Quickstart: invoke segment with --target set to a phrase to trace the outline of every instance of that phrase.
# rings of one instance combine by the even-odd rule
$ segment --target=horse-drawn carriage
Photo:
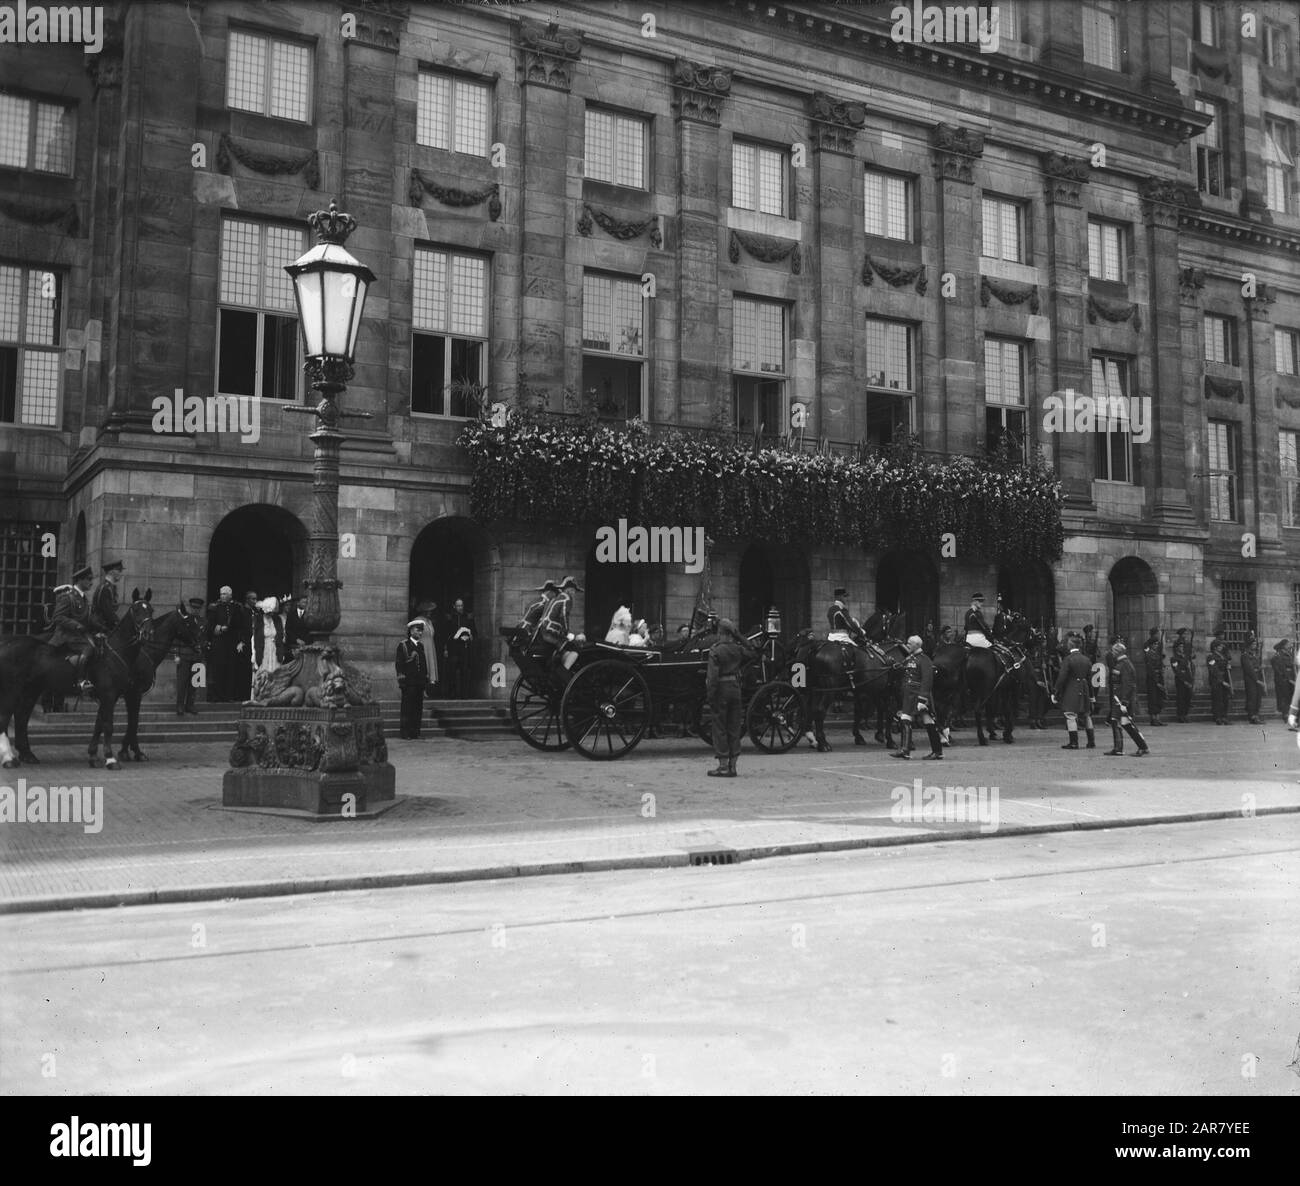
[[[669,646],[627,646],[602,642],[577,645],[570,667],[556,660],[551,647],[530,645],[528,635],[517,629],[502,629],[519,674],[510,692],[510,716],[517,732],[530,746],[547,752],[573,748],[591,760],[609,760],[623,757],[648,736],[695,735],[711,745],[711,720],[706,689],[709,635],[699,634]],[[785,667],[774,642],[763,648],[742,683],[745,730],[758,749],[780,753],[790,750],[802,736],[806,714],[802,695],[786,678],[775,678]]]

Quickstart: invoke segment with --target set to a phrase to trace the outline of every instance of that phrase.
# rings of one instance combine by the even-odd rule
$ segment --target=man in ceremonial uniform
[[[445,629],[448,689],[447,696],[452,699],[463,699],[468,696],[470,687],[472,648],[477,632],[472,614],[466,612],[463,599],[457,598],[445,621]]]
[[[1274,676],[1276,704],[1279,714],[1286,715],[1294,689],[1295,679],[1294,654],[1290,640],[1284,638],[1275,645],[1271,664]]]
[[[1241,653],[1241,666],[1245,712],[1250,724],[1259,724],[1262,699],[1265,688],[1263,661],[1259,643],[1255,633],[1250,631]]]
[[[407,637],[396,647],[395,668],[401,700],[399,736],[403,739],[420,739],[424,696],[429,680],[429,672],[422,637],[424,630],[424,622],[417,618],[407,622]]]
[[[827,609],[828,627],[828,640],[837,642],[852,643],[859,641],[862,636],[861,626],[848,612],[846,604],[848,593],[847,589],[841,587],[834,589],[834,600]]]
[[[971,605],[965,615],[964,625],[966,637],[965,641],[968,646],[986,649],[991,647],[991,631],[983,615],[983,594],[978,592],[972,595]]]
[[[553,648],[551,665],[560,665],[567,669],[577,660],[576,652],[564,652],[565,645],[575,637],[570,630],[570,613],[572,604],[571,589],[581,592],[581,588],[573,577],[567,575],[561,582],[557,591],[543,613],[539,633],[540,640]]]
[[[1171,664],[1175,679],[1176,707],[1176,721],[1186,724],[1190,710],[1194,681],[1194,654],[1188,628],[1177,629]]]
[[[919,721],[925,729],[932,749],[922,760],[942,760],[943,756],[939,732],[932,713],[934,664],[925,653],[922,638],[913,634],[906,642],[908,655],[903,664],[902,708],[899,715],[901,725],[899,749],[890,756],[909,760],[914,720]]]
[[[1230,656],[1225,642],[1217,636],[1211,644],[1207,660],[1207,675],[1210,689],[1213,719],[1216,725],[1228,725],[1229,704],[1232,690],[1230,676]]]
[[[706,682],[706,691],[712,713],[712,727],[717,767],[707,772],[711,777],[737,777],[736,764],[741,746],[743,720],[740,683],[743,670],[755,657],[729,619],[720,619],[717,625],[717,640],[709,651]]]
[[[538,638],[545,613],[550,603],[559,591],[557,583],[549,579],[536,590],[541,596],[527,607],[519,624],[518,629],[525,647],[531,647]]]
[[[1053,696],[1053,703],[1059,703],[1066,721],[1068,740],[1063,749],[1078,749],[1079,717],[1083,718],[1087,740],[1087,748],[1095,748],[1095,735],[1091,713],[1091,688],[1092,664],[1080,649],[1081,641],[1079,635],[1071,633],[1067,639],[1068,652],[1060,668]]]
[[[208,645],[206,637],[202,637],[196,645],[178,637],[175,644],[176,666],[176,716],[199,715],[195,705],[195,689],[193,679],[195,669],[202,660]],[[204,622],[204,601],[198,597],[187,600],[188,614]]]
[[[1005,638],[1010,624],[1010,611],[1004,604],[1003,597],[999,594],[996,599],[996,608],[991,637],[995,640],[1001,640]]]
[[[68,658],[83,694],[91,693],[93,686],[86,677],[87,666],[96,649],[97,636],[100,641],[106,632],[104,625],[95,615],[89,595],[93,579],[93,570],[88,565],[74,572],[72,585],[60,587],[56,592],[49,643]]]
[[[206,615],[209,663],[208,678],[208,701],[222,703],[236,699],[236,669],[243,654],[245,626],[242,607],[233,601],[233,588],[225,584],[220,588],[218,601],[209,606]]]
[[[1147,704],[1150,725],[1162,728],[1166,723],[1159,719],[1165,703],[1164,668],[1165,660],[1163,642],[1158,628],[1154,627],[1149,630],[1148,639],[1144,647]]]
[[[101,580],[93,595],[92,606],[95,617],[103,626],[107,634],[117,625],[119,600],[117,587],[125,567],[121,561],[114,561],[103,566]]]
[[[1105,751],[1105,756],[1123,756],[1123,740],[1121,729],[1128,734],[1138,747],[1135,757],[1147,756],[1149,751],[1144,738],[1138,729],[1132,714],[1132,707],[1137,693],[1137,680],[1135,668],[1128,657],[1126,645],[1120,640],[1113,644],[1110,654],[1110,677],[1109,681],[1110,711],[1107,719],[1112,728],[1113,746],[1112,751]]]
[[[1089,663],[1095,665],[1100,661],[1100,644],[1095,635],[1093,625],[1084,625],[1080,649],[1081,653],[1088,659]]]

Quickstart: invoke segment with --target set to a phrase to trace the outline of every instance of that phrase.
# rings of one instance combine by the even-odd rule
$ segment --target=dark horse
[[[1032,694],[1036,683],[1033,669],[1025,650],[1030,631],[1029,622],[1018,614],[1012,619],[1002,643],[1012,648],[1016,657],[1008,670],[993,649],[968,648],[963,644],[946,644],[937,648],[934,655],[934,690],[939,728],[944,729],[963,700],[974,716],[979,746],[988,745],[984,726],[987,721],[989,735],[997,734],[996,721],[1000,715],[1003,719],[1002,741],[1012,743],[1018,693]]]
[[[896,664],[885,647],[861,647],[854,644],[819,640],[806,631],[796,638],[793,665],[802,665],[805,673],[803,680],[815,744],[818,752],[829,752],[831,747],[825,736],[825,717],[831,701],[838,695],[851,692],[854,704],[853,732],[856,745],[867,744],[860,730],[860,723],[869,716],[869,705],[887,704]],[[892,728],[888,712],[882,709],[877,739],[892,744]],[[794,685],[801,686],[801,681],[793,678],[799,673],[791,668]]]
[[[27,726],[34,705],[46,691],[67,695],[75,690],[76,678],[70,664],[40,636],[13,636],[0,641],[0,764],[8,768],[24,763],[39,764],[29,745]],[[152,589],[142,595],[135,589],[128,610],[108,636],[103,649],[92,657],[86,671],[99,705],[94,733],[88,751],[91,767],[96,766],[98,738],[104,737],[105,768],[118,769],[118,760],[112,755],[111,740],[115,705],[132,682],[135,665],[144,643],[151,637],[153,625]],[[11,716],[15,723],[16,756],[10,746],[7,732]]]
[[[154,684],[157,668],[178,637],[192,650],[198,651],[202,644],[204,624],[199,618],[189,613],[182,603],[176,609],[154,621],[152,636],[143,643],[135,663],[133,680],[123,692],[127,710],[127,727],[117,756],[123,760],[147,761],[146,755],[141,751],[138,740],[139,712],[142,698]]]

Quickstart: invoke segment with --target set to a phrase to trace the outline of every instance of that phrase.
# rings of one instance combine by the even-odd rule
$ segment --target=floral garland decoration
[[[862,283],[867,286],[872,286],[874,275],[878,275],[892,287],[902,287],[915,281],[915,289],[918,294],[925,295],[928,285],[924,264],[911,268],[891,264],[874,258],[869,254],[865,254],[862,271]]]
[[[741,247],[750,255],[763,262],[776,262],[791,257],[791,270],[793,274],[801,274],[802,266],[802,258],[800,246],[797,241],[784,240],[762,235],[752,234],[731,229],[729,241],[729,259],[732,264],[739,264]]]
[[[1205,379],[1205,398],[1216,397],[1226,399],[1234,399],[1240,403],[1244,403],[1244,391],[1243,384],[1237,380],[1223,380],[1207,375]]]
[[[222,173],[230,174],[232,158],[248,169],[266,175],[292,174],[302,172],[304,183],[313,190],[320,189],[319,154],[315,149],[298,158],[259,152],[243,147],[227,133],[222,133],[218,141],[217,166]]]
[[[1132,319],[1134,330],[1140,331],[1142,327],[1139,306],[1136,302],[1131,303],[1119,301],[1114,301],[1089,294],[1087,302],[1087,316],[1090,324],[1095,324],[1099,317],[1111,323],[1120,323]]]
[[[1040,308],[1039,296],[1037,286],[999,282],[982,275],[980,287],[980,302],[983,307],[989,305],[989,295],[995,296],[1003,305],[1018,305],[1028,302],[1031,314],[1038,315]]]
[[[49,206],[41,204],[0,199],[0,213],[11,219],[32,225],[47,225],[59,223],[64,233],[75,236],[79,231],[79,218],[75,202],[64,206]]]
[[[657,249],[662,247],[662,236],[659,226],[658,216],[652,215],[643,221],[637,222],[620,220],[606,212],[593,207],[589,204],[583,203],[584,214],[579,218],[577,225],[578,233],[589,238],[593,232],[593,222],[612,237],[624,241],[639,237],[649,231],[650,244]]]
[[[478,191],[467,191],[452,187],[445,187],[422,176],[418,169],[412,167],[408,193],[409,204],[417,207],[421,204],[422,194],[427,193],[441,204],[456,208],[466,208],[488,202],[488,212],[491,221],[497,221],[502,213],[502,204],[500,198],[500,184],[495,182]]]

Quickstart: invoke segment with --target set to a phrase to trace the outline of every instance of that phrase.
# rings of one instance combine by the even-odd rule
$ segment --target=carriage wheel
[[[560,696],[549,685],[539,688],[528,676],[519,675],[510,692],[510,716],[516,731],[523,740],[531,746],[542,751],[560,751],[568,748],[569,744],[562,729],[559,710]]]
[[[800,693],[788,682],[773,681],[761,686],[751,699],[746,716],[746,729],[755,746],[767,752],[784,753],[795,747],[806,728],[806,710]]]
[[[593,760],[612,760],[620,757],[635,747],[644,736],[650,723],[650,693],[645,678],[637,668],[619,660],[601,660],[574,673],[565,692],[561,706],[561,716],[566,738],[583,756]]]

